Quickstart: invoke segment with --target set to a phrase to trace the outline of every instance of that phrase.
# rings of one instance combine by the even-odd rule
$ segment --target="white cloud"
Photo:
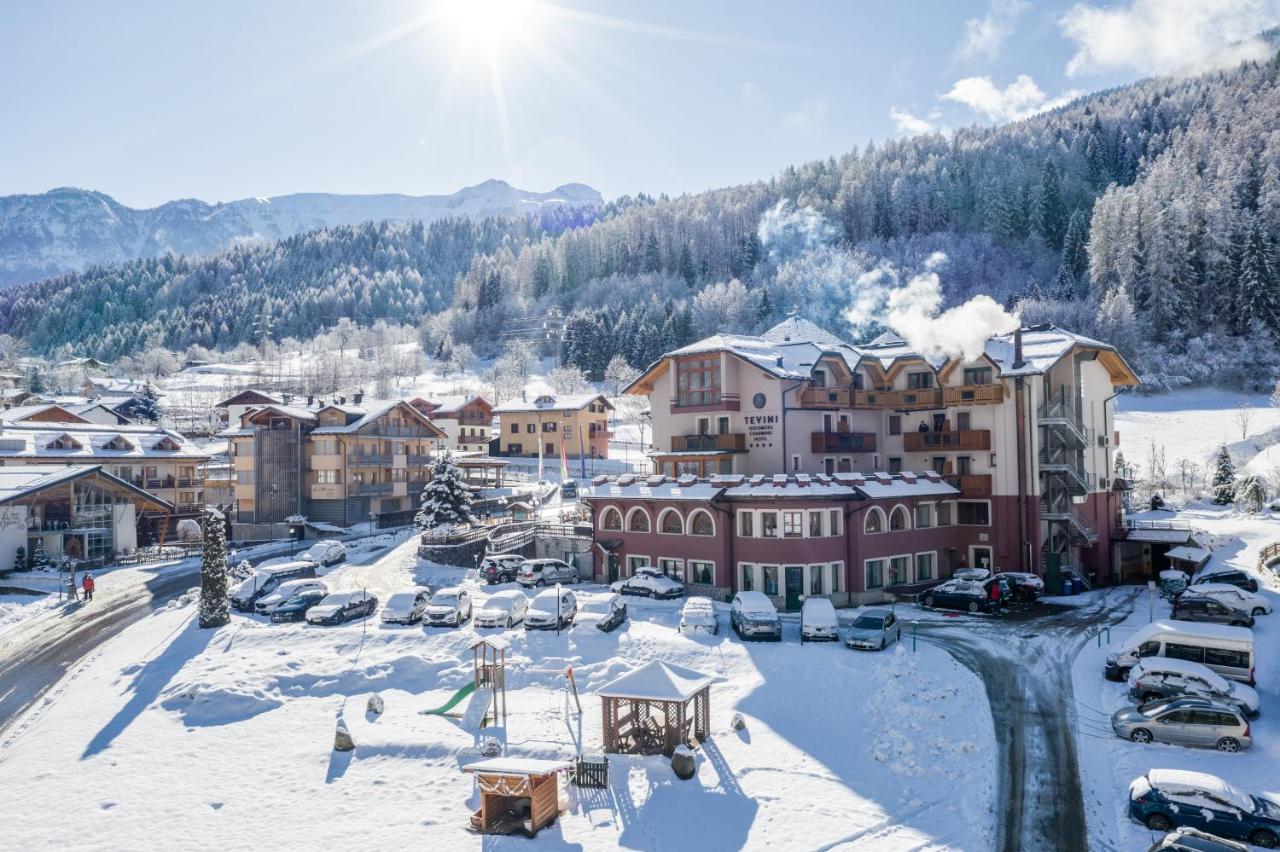
[[[931,113],[929,118],[922,118],[907,111],[894,107],[890,111],[890,116],[896,128],[899,133],[912,136],[933,133],[939,129],[938,125],[931,120],[937,117],[935,113]]]
[[[765,96],[762,90],[755,84],[751,81],[746,81],[741,84],[740,96],[743,103],[747,105],[755,105],[765,101]]]
[[[1066,67],[1069,75],[1131,69],[1144,74],[1191,73],[1235,64],[1246,59],[1261,59],[1270,54],[1268,48],[1256,34],[1280,21],[1280,0],[1131,0],[1127,4],[1110,7],[1099,7],[1079,2],[1058,21],[1065,35],[1076,43],[1077,51]]]
[[[995,121],[1008,121],[1017,120],[1064,104],[1079,96],[1080,92],[1073,90],[1050,99],[1030,76],[1024,74],[1002,89],[986,76],[969,77],[957,81],[949,92],[942,95],[943,99],[963,104]]]
[[[784,119],[787,124],[798,129],[810,130],[815,129],[825,122],[829,109],[829,104],[827,100],[819,97],[804,101],[793,111],[787,114]]]
[[[1006,40],[1013,34],[1017,19],[1031,6],[1026,0],[991,0],[986,14],[982,17],[967,20],[964,25],[964,36],[956,52],[963,58],[992,58],[996,56]]]

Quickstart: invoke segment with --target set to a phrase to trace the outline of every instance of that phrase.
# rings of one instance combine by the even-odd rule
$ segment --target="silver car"
[[[1112,717],[1112,727],[1117,736],[1139,743],[1161,742],[1181,745],[1213,748],[1225,752],[1235,752],[1252,745],[1250,726],[1238,708],[1223,703],[1197,698],[1182,698],[1150,703],[1117,711]]]
[[[846,632],[845,643],[849,649],[882,650],[889,644],[901,639],[901,623],[890,609],[872,608],[860,613]]]

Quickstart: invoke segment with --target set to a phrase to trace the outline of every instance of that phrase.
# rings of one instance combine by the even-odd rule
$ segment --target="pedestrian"
[[[94,579],[91,573],[86,571],[82,584],[86,601],[91,601],[93,598],[95,583]]]
[[[989,599],[991,603],[993,612],[999,612],[1001,603],[1001,589],[1000,580],[994,579],[988,584],[989,594]]]

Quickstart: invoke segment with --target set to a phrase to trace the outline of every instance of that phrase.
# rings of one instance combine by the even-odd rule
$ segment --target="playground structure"
[[[501,757],[480,761],[463,767],[463,771],[474,775],[481,797],[481,806],[470,818],[471,828],[485,834],[505,835],[519,832],[532,837],[541,829],[555,820],[559,812],[558,776],[570,767],[567,761]]]
[[[602,701],[604,752],[671,756],[679,745],[697,744],[706,739],[710,729],[710,688],[713,678],[699,672],[655,659],[595,691]]]
[[[505,727],[507,719],[507,709],[505,679],[505,655],[510,643],[500,636],[484,636],[476,639],[469,647],[473,655],[473,680],[459,689],[442,706],[421,711],[421,715],[449,715],[464,699],[471,698],[461,717],[461,727],[472,730],[481,730],[492,709],[492,721]]]

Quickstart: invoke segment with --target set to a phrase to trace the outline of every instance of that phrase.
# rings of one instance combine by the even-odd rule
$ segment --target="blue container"
[[[1073,585],[1072,580],[1068,578],[1064,578],[1062,581],[1062,596],[1069,596],[1073,594]]]

